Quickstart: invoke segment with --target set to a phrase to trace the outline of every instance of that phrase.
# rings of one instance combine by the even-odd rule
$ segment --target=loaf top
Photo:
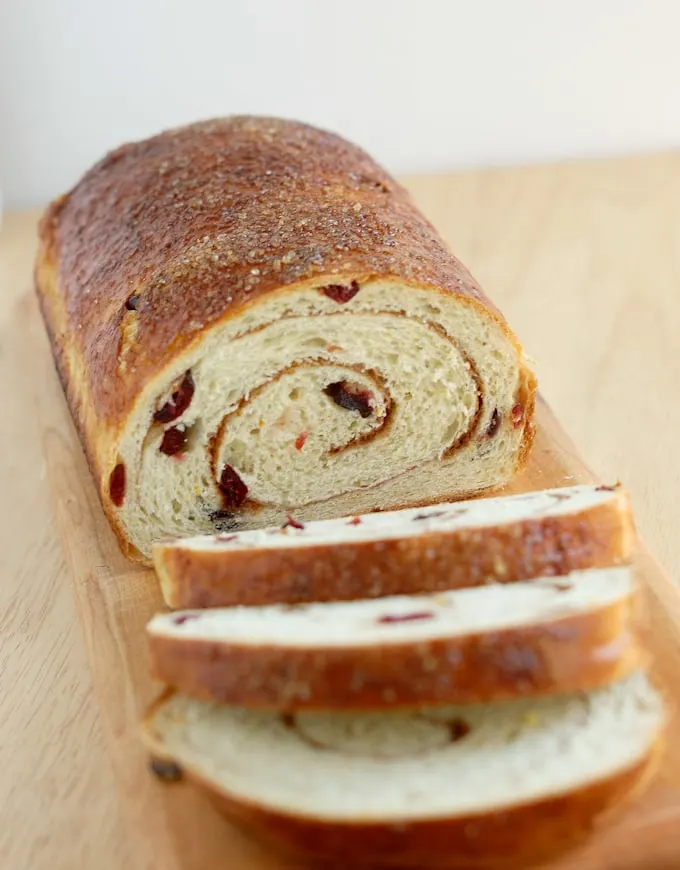
[[[251,301],[278,288],[320,278],[339,284],[376,277],[391,277],[461,295],[492,308],[469,273],[449,251],[433,226],[416,210],[407,193],[364,152],[335,135],[292,121],[243,116],[199,123],[117,148],[89,171],[70,193],[53,203],[42,220],[37,274],[49,327],[57,343],[72,343],[86,371],[92,403],[98,418],[116,418],[131,405],[142,386],[203,331]],[[125,344],[125,367],[119,367],[121,343]],[[73,364],[73,351],[62,351]]]

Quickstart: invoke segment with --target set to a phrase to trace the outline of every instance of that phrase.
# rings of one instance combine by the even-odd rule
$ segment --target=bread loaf
[[[296,123],[264,118],[236,117],[183,127],[112,151],[48,210],[41,223],[36,285],[59,373],[107,515],[128,555],[148,559],[153,542],[208,531],[256,528],[278,523],[291,510],[304,520],[453,499],[506,483],[523,463],[532,440],[535,381],[518,342],[503,319],[401,187],[362,151],[334,135]]]
[[[560,575],[583,568],[611,566],[628,559],[635,541],[628,496],[621,488],[587,485],[502,497],[306,523],[290,517],[282,527],[194,538],[154,547],[154,561],[168,606],[186,608],[341,600],[418,593],[529,579],[545,575]]]
[[[188,611],[156,615],[148,626],[152,676],[190,696],[234,704],[279,709],[363,709],[477,702],[568,692],[604,685],[640,667],[642,658],[635,630],[634,583],[631,568],[613,568],[576,572],[564,577],[438,593],[348,602],[289,606],[245,607]]]
[[[255,831],[266,841],[303,859],[328,860],[333,867],[465,867],[510,866],[526,870],[538,858],[553,855],[587,832],[601,813],[612,809],[643,782],[656,753],[665,720],[663,701],[643,675],[638,673],[605,689],[538,700],[424,710],[416,713],[315,714],[279,715],[192,700],[176,693],[164,698],[150,713],[145,730],[146,745],[156,758],[170,759],[209,793],[227,817]]]

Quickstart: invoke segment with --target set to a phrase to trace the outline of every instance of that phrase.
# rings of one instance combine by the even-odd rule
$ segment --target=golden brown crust
[[[457,868],[461,870],[526,870],[536,862],[552,858],[582,841],[602,818],[621,808],[622,804],[644,788],[657,766],[663,744],[663,734],[659,734],[648,755],[609,777],[566,793],[501,810],[471,816],[386,823],[369,823],[356,820],[334,822],[272,810],[228,793],[204,777],[199,771],[180,764],[182,771],[190,781],[204,791],[226,819],[260,838],[266,844],[299,861],[331,869],[352,867]],[[154,726],[154,714],[172,692],[166,689],[148,711],[143,727],[144,742],[155,759],[180,761],[170,755]]]
[[[188,770],[188,775],[206,794],[225,818],[256,836],[268,846],[309,866],[322,866],[327,870],[345,870],[349,867],[382,868],[450,868],[454,870],[526,870],[538,862],[552,859],[582,842],[605,814],[610,815],[644,788],[655,768],[660,753],[656,750],[626,770],[572,792],[484,815],[400,823],[337,823],[274,812],[233,798]]]
[[[152,676],[191,697],[243,706],[295,710],[407,708],[428,704],[480,703],[525,696],[536,696],[594,689],[620,679],[638,669],[644,656],[633,630],[633,595],[588,613],[558,615],[550,622],[433,640],[345,646],[286,647],[210,641],[155,634],[149,635]]]
[[[231,117],[170,131],[114,150],[88,172],[73,190],[50,207],[40,226],[42,246],[37,290],[44,295],[60,294],[61,318],[87,372],[87,394],[99,419],[115,425],[126,416],[143,386],[207,329],[265,293],[328,275],[343,275],[398,278],[469,297],[491,307],[466,269],[452,256],[432,225],[418,212],[407,193],[363,151],[336,136],[302,124],[267,118]],[[136,339],[128,351],[125,373],[119,371],[120,332],[129,296],[136,295]]]
[[[514,582],[547,575],[563,575],[575,570],[619,564],[631,555],[634,535],[626,501],[615,501],[578,513],[507,524],[503,526],[426,533],[410,538],[318,545],[270,550],[244,549],[192,549],[161,545],[154,549],[154,561],[167,605],[175,609],[343,600],[405,594],[418,594],[483,585],[489,582]]]

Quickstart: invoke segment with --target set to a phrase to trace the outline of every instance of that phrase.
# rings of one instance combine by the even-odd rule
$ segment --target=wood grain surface
[[[0,236],[0,364],[4,415],[0,431],[2,528],[0,610],[0,867],[10,870],[213,870],[273,870],[285,866],[226,825],[186,786],[163,787],[147,774],[136,723],[153,689],[147,678],[143,625],[161,602],[151,574],[124,561],[104,520],[53,370],[31,289],[36,213],[7,215]],[[680,571],[680,538],[675,534],[680,470],[674,451],[680,429],[680,154],[409,179],[418,202],[502,309],[537,361],[542,389],[593,468],[606,479],[621,478],[631,490],[639,529],[675,579]],[[585,848],[555,866],[555,870],[674,870],[680,869],[680,740],[672,737],[658,776],[643,800],[602,829]],[[639,563],[650,606],[651,638],[661,676],[680,699],[680,596],[649,555],[641,553]],[[590,474],[544,405],[540,407],[541,429],[531,464],[512,489],[534,488],[587,479]]]

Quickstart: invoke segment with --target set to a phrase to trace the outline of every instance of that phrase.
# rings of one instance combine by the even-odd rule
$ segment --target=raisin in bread
[[[334,135],[296,123],[266,118],[236,117],[192,125],[116,149],[89,171],[72,191],[51,205],[41,224],[35,283],[59,372],[107,514],[127,554],[148,559],[155,541],[219,529],[249,529],[278,523],[290,509],[305,520],[440,501],[502,485],[522,466],[532,441],[535,380],[516,336],[402,188],[362,151]]]
[[[153,677],[190,696],[240,705],[289,709],[363,709],[430,704],[482,702],[504,698],[565,692],[605,685],[641,667],[641,651],[635,632],[634,581],[630,567],[581,571],[563,577],[416,596],[406,596],[349,602],[199,610],[156,615],[147,627]]]
[[[424,710],[411,714],[389,713],[280,715],[192,700],[176,693],[165,697],[152,709],[145,727],[145,741],[154,757],[173,761],[210,794],[227,817],[250,828],[272,844],[306,858],[330,860],[336,866],[497,866],[499,861],[525,870],[535,858],[552,854],[588,830],[603,811],[610,810],[642,783],[656,755],[665,720],[663,700],[642,674],[637,673],[623,681],[595,691],[536,700]]]
[[[546,575],[560,575],[576,569],[614,565],[629,558],[634,540],[628,496],[621,488],[588,485],[436,506],[307,523],[289,517],[283,527],[193,538],[154,547],[154,561],[167,605],[177,608],[327,601],[427,592],[483,584],[494,581],[511,582]]]

